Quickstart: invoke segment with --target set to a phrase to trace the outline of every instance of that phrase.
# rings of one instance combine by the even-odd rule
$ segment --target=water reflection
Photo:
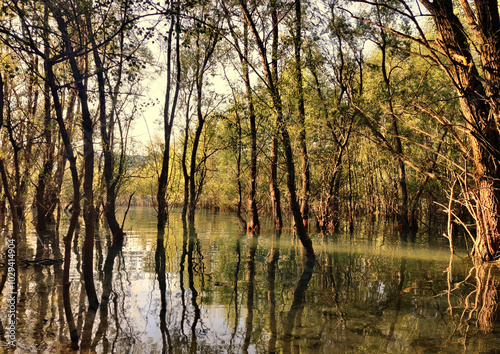
[[[249,236],[249,242],[247,254],[247,274],[246,278],[247,284],[247,298],[246,309],[247,313],[245,321],[245,332],[243,346],[243,352],[247,354],[251,343],[253,328],[254,300],[254,292],[255,284],[254,286],[255,270],[255,254],[257,249],[258,243],[258,234],[250,233]]]
[[[160,297],[161,307],[159,316],[160,322],[160,328],[162,339],[162,353],[171,352],[173,351],[172,344],[166,320],[167,303],[166,294],[166,265],[165,242],[165,229],[161,227],[158,230],[155,257],[155,265],[156,275],[158,279],[158,284],[160,292]]]
[[[277,337],[276,303],[275,285],[276,277],[276,269],[279,258],[279,244],[281,233],[281,231],[274,230],[273,238],[269,254],[267,265],[268,298],[269,306],[268,304],[269,327],[269,337],[268,345],[267,349],[269,353],[275,353],[277,349],[276,347]]]
[[[304,263],[304,269],[296,285],[293,297],[293,301],[286,318],[283,337],[283,352],[288,353],[292,352],[291,348],[293,340],[293,334],[294,328],[301,329],[302,325],[301,319],[305,304],[306,294],[306,290],[313,273],[315,259],[306,259]]]
[[[61,263],[31,262],[63,259],[57,234],[39,236],[28,233],[23,254],[27,267],[20,267],[17,339],[20,352],[62,352],[70,350],[72,340],[86,351],[101,353],[142,352],[152,353],[201,352],[403,352],[438,350],[444,352],[469,351],[493,351],[500,346],[500,329],[496,322],[500,272],[497,264],[473,265],[463,253],[450,258],[446,242],[428,245],[428,235],[417,235],[414,242],[409,243],[372,225],[363,233],[320,237],[312,234],[318,255],[315,264],[303,258],[300,244],[289,229],[279,234],[262,230],[259,235],[241,233],[237,219],[230,214],[200,214],[196,223],[184,223],[174,215],[165,230],[157,230],[154,211],[131,210],[126,242],[112,245],[105,229],[101,229],[96,245],[95,279],[100,301],[98,311],[87,310],[81,259],[83,245],[78,227],[68,249],[71,262],[67,282],[63,283],[64,269]],[[7,302],[3,297],[0,318],[5,330]],[[66,308],[71,310],[73,325],[68,319]],[[4,333],[0,339],[5,346],[7,337]]]

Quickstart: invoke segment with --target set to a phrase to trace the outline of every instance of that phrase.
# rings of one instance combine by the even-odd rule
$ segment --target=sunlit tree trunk
[[[244,23],[243,54],[240,58],[245,86],[248,109],[248,115],[250,126],[250,144],[251,148],[250,171],[250,189],[248,202],[250,213],[250,220],[247,225],[247,229],[253,231],[258,231],[260,228],[256,198],[257,190],[257,134],[255,108],[254,107],[252,90],[250,80],[248,63],[249,57],[248,32],[248,25]]]
[[[271,136],[271,154],[270,158],[271,162],[270,179],[270,193],[271,197],[273,221],[276,229],[278,230],[282,228],[283,224],[281,205],[281,194],[278,182],[278,139],[280,120],[282,117],[282,112],[281,101],[276,107],[276,99],[281,100],[275,88],[270,88],[270,89],[276,113],[274,125],[274,130]],[[271,9],[272,31],[271,65],[269,67],[269,63],[265,63],[267,60],[265,50],[261,51],[261,56],[264,64],[267,68],[268,86],[270,81],[273,87],[277,84],[278,74],[278,50],[279,38],[277,8],[276,9],[277,4],[275,0],[270,2]],[[252,28],[254,36],[258,33]]]
[[[467,36],[467,32],[457,16],[453,0],[444,0],[436,2],[421,0],[433,17],[436,26],[437,36],[436,42],[444,54],[448,64],[443,66],[459,95],[461,108],[468,124],[467,130],[472,150],[471,158],[473,163],[475,186],[474,194],[475,198],[474,212],[477,224],[477,249],[483,260],[491,260],[498,255],[500,247],[500,163],[500,137],[498,125],[500,118],[500,19],[497,1],[476,1],[473,10],[467,1],[460,1],[461,6],[469,27],[478,43],[474,50],[479,49],[479,54],[482,65],[482,75],[479,74]]]

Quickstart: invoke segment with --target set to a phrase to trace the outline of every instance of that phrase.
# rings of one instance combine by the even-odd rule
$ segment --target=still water
[[[71,280],[71,303],[80,342],[81,352],[88,353],[289,353],[335,353],[494,352],[500,348],[500,327],[495,322],[499,273],[497,265],[473,266],[464,248],[451,257],[446,239],[424,232],[411,241],[402,241],[392,224],[357,225],[353,234],[345,233],[324,236],[312,234],[317,260],[313,265],[303,260],[300,244],[289,228],[276,235],[266,225],[258,237],[241,232],[235,215],[227,213],[198,212],[195,225],[183,224],[175,211],[162,239],[156,231],[156,215],[153,209],[137,208],[128,212],[126,241],[121,249],[110,247],[109,234],[101,228],[95,254],[95,282],[101,305],[96,313],[87,311],[83,282],[81,253],[83,233],[79,231],[73,246]],[[28,232],[25,242],[20,246],[19,283],[16,331],[17,353],[70,353],[71,349],[62,296],[62,264],[46,262],[39,264],[21,261],[35,259],[37,249],[39,259],[60,259],[63,252],[53,252],[49,241]],[[8,305],[4,296],[1,303],[0,320],[6,324]],[[3,350],[8,347],[4,337],[0,336]]]

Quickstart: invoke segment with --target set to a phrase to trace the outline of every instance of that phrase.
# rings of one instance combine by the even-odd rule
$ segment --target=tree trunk
[[[122,242],[124,234],[116,218],[116,187],[115,180],[119,178],[115,173],[112,140],[111,140],[113,125],[113,115],[108,122],[106,107],[106,97],[104,67],[98,51],[96,42],[92,32],[91,17],[87,14],[87,28],[92,46],[94,61],[98,84],[99,106],[99,113],[100,129],[104,161],[104,175],[106,194],[106,201],[104,210],[107,222],[113,236],[113,242]]]
[[[236,111],[237,127],[237,135],[238,139],[237,146],[237,155],[236,159],[237,169],[237,187],[238,191],[237,212],[237,216],[244,229],[248,226],[246,221],[242,215],[242,187],[241,178],[242,174],[241,170],[242,148],[242,132],[241,119],[238,111]]]
[[[217,44],[219,40],[219,33],[215,31],[211,31],[207,40],[206,48],[202,48],[201,41],[201,33],[197,34],[196,42],[197,56],[201,60],[196,63],[195,83],[196,89],[196,114],[198,122],[196,129],[192,147],[191,156],[189,178],[189,202],[188,219],[192,221],[194,220],[196,206],[203,183],[203,178],[200,178],[198,186],[196,184],[196,177],[198,173],[197,153],[206,118],[202,111],[202,104],[204,84],[204,76],[207,70],[211,58],[214,53]]]
[[[482,260],[491,260],[498,257],[500,245],[500,167],[498,163],[500,156],[500,136],[497,124],[500,118],[500,98],[499,94],[500,72],[500,19],[497,1],[477,1],[474,9],[475,13],[467,2],[461,1],[462,9],[469,25],[479,45],[474,48],[478,49],[483,68],[483,78],[478,72],[464,27],[455,13],[452,0],[444,0],[437,2],[421,1],[433,16],[438,36],[437,43],[446,56],[449,65],[444,68],[458,92],[462,111],[467,121],[469,139],[471,143],[475,185],[475,215],[477,226],[477,250]]]
[[[83,189],[84,191],[84,200],[83,213],[85,224],[85,237],[83,251],[83,272],[85,283],[85,288],[87,295],[90,309],[96,311],[98,307],[98,300],[93,277],[93,258],[96,216],[94,205],[93,180],[94,176],[94,159],[93,136],[93,123],[89,108],[88,101],[87,88],[84,82],[84,77],[81,72],[74,54],[73,46],[67,28],[67,24],[59,8],[53,4],[48,4],[53,13],[67,50],[72,54],[68,56],[72,74],[74,79],[81,105],[83,141],[84,177]]]
[[[47,62],[45,64],[47,78],[46,79],[51,90],[57,122],[59,129],[65,148],[65,152],[66,158],[69,162],[73,191],[73,206],[68,229],[64,241],[65,251],[63,275],[63,298],[66,317],[68,324],[72,344],[74,348],[78,348],[78,333],[75,325],[71,306],[70,295],[70,276],[71,248],[73,236],[77,225],[80,212],[80,182],[78,176],[76,158],[73,151],[70,140],[63,117],[62,110],[62,106],[59,100],[59,95],[52,67],[53,63]]]
[[[398,182],[400,195],[399,206],[399,228],[402,233],[407,233],[410,227],[410,223],[408,217],[408,192],[406,178],[405,162],[399,157],[403,155],[403,149],[401,139],[399,135],[399,131],[396,113],[395,113],[393,104],[390,77],[387,71],[387,65],[386,61],[387,57],[387,49],[386,36],[384,32],[381,32],[382,42],[380,46],[382,53],[382,59],[381,68],[387,96],[387,102],[392,121],[392,126],[394,138],[394,145],[393,149],[397,156],[396,156],[398,164]]]
[[[189,178],[189,201],[188,220],[193,221],[195,217],[195,212],[197,200],[198,198],[196,185],[197,163],[197,152],[199,145],[201,134],[203,130],[205,119],[201,110],[202,100],[203,76],[198,78],[197,79],[197,113],[198,123],[196,129],[192,147],[191,156]]]
[[[276,112],[274,130],[272,135],[271,150],[271,158],[270,189],[272,205],[272,211],[275,227],[278,231],[282,228],[283,224],[281,208],[281,195],[278,183],[278,139],[279,131],[280,112]],[[272,0],[270,3],[271,8],[272,28],[272,43],[271,66],[266,62],[268,58],[264,58],[265,54],[265,49],[261,51],[261,57],[265,67],[267,66],[268,85],[270,89],[275,109],[276,110],[275,100],[277,98],[275,86],[278,79],[278,43],[279,39],[277,11],[276,6],[276,0]],[[277,109],[281,111],[281,106]],[[256,35],[256,30],[253,35]]]
[[[46,232],[48,222],[55,223],[53,209],[51,205],[51,200],[47,197],[48,183],[51,179],[53,167],[55,162],[54,158],[55,146],[52,135],[51,112],[50,87],[47,81],[44,82],[44,117],[43,138],[44,136],[43,162],[42,169],[38,177],[38,181],[35,190],[36,223],[36,228],[39,233]],[[45,10],[44,19],[46,24],[48,21],[48,9]],[[46,58],[49,56],[49,49],[46,44],[45,49]]]
[[[252,90],[250,80],[248,62],[249,55],[248,40],[248,25],[244,22],[244,38],[243,42],[244,46],[244,55],[240,59],[242,67],[243,77],[245,84],[250,130],[251,157],[250,162],[250,189],[248,202],[250,213],[250,220],[247,225],[247,229],[251,231],[259,231],[260,227],[260,223],[259,221],[256,197],[257,191],[257,134],[255,110],[254,108]]]
[[[302,42],[301,30],[302,28],[302,19],[301,0],[295,0],[295,36],[294,40],[295,58],[295,72],[297,84],[297,102],[298,108],[299,142],[301,153],[301,176],[302,180],[301,201],[301,213],[304,225],[308,226],[309,212],[310,177],[309,162],[306,140],[305,117],[305,110],[304,95],[302,73],[301,50]]]
[[[167,39],[167,78],[165,102],[163,115],[164,129],[164,148],[161,172],[158,181],[157,201],[158,205],[158,228],[164,228],[168,217],[168,208],[166,196],[167,189],[170,157],[170,142],[180,86],[181,76],[180,47],[180,25],[179,14],[172,17]],[[172,55],[172,39],[174,28],[176,32],[176,79],[173,99],[171,104],[170,97],[172,82],[172,71],[171,67]],[[170,104],[172,105],[170,110]]]
[[[265,73],[267,86],[270,92],[277,125],[277,133],[281,136],[285,154],[287,174],[287,185],[291,211],[299,239],[306,251],[307,258],[314,258],[315,256],[311,240],[303,223],[300,209],[300,205],[297,199],[295,180],[295,168],[290,138],[286,124],[283,115],[282,103],[280,93],[277,84],[277,51],[278,29],[277,12],[275,0],[271,1],[271,14],[273,26],[273,53],[272,64],[270,67],[266,54],[266,50],[263,42],[259,35],[252,17],[245,2],[240,0],[241,7],[245,16],[245,19],[252,31],[256,40]]]

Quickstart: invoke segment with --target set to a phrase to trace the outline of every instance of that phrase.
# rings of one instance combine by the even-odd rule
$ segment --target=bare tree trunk
[[[188,219],[192,221],[194,220],[197,201],[203,185],[203,178],[200,178],[199,185],[196,185],[196,176],[198,172],[197,154],[201,136],[205,122],[205,116],[202,111],[202,103],[204,83],[204,77],[211,58],[214,53],[217,44],[219,40],[219,32],[212,31],[207,39],[207,44],[202,53],[200,33],[196,39],[196,46],[198,57],[201,61],[196,63],[195,83],[197,96],[196,97],[196,114],[198,122],[195,132],[195,134],[192,145],[189,178],[189,202]]]
[[[271,150],[270,190],[272,206],[272,211],[275,228],[279,231],[283,225],[281,206],[281,195],[278,183],[278,135],[280,132],[280,126],[281,101],[278,108],[274,102],[278,97],[276,94],[275,85],[277,84],[278,76],[278,44],[279,40],[278,23],[278,19],[276,5],[276,0],[272,0],[270,3],[271,8],[272,28],[272,42],[271,63],[270,68],[268,63],[264,63],[267,61],[264,47],[261,56],[265,67],[267,65],[268,86],[270,87],[274,107],[276,111],[275,122],[275,128],[272,135]],[[258,33],[252,28],[254,36]],[[271,81],[272,85],[269,84]]]
[[[483,66],[483,78],[478,72],[466,33],[467,33],[456,14],[452,0],[444,0],[437,2],[421,1],[434,18],[438,37],[436,42],[446,57],[448,65],[445,69],[459,95],[462,112],[467,120],[469,137],[472,149],[471,157],[474,169],[475,191],[475,208],[473,212],[477,222],[477,250],[482,260],[491,260],[498,257],[500,246],[500,166],[497,162],[500,158],[500,135],[497,123],[500,119],[500,96],[499,92],[500,76],[500,19],[497,1],[477,1],[473,10],[465,0],[460,2],[469,27],[478,43],[479,55]]]
[[[243,79],[245,86],[248,117],[250,125],[250,145],[251,149],[250,168],[250,189],[248,199],[248,208],[250,212],[250,219],[246,226],[248,231],[257,232],[260,228],[260,224],[258,216],[257,202],[256,198],[257,194],[257,137],[256,118],[253,100],[252,90],[249,73],[249,54],[248,31],[248,25],[246,21],[243,21],[243,50],[241,49],[238,38],[230,22],[231,33],[233,37],[235,46],[238,53],[241,65]],[[231,15],[227,7],[223,6],[228,21],[231,22]]]
[[[71,342],[74,348],[78,348],[78,332],[77,332],[72,311],[70,297],[70,274],[71,248],[73,236],[77,225],[80,212],[80,183],[78,175],[76,160],[63,117],[62,110],[62,106],[59,100],[59,95],[52,67],[53,63],[47,62],[45,64],[47,79],[52,94],[56,118],[61,136],[64,143],[66,159],[69,161],[73,192],[73,206],[68,229],[64,241],[65,251],[63,275],[63,298],[66,317],[70,333]]]
[[[273,64],[270,66],[267,59],[265,46],[261,39],[246,3],[241,0],[240,5],[245,16],[245,19],[255,37],[265,73],[266,77],[266,83],[270,91],[277,124],[277,131],[281,136],[285,154],[287,174],[287,185],[291,211],[293,216],[298,237],[306,251],[307,258],[314,258],[315,256],[311,240],[303,223],[300,209],[300,205],[297,199],[295,180],[295,168],[290,138],[283,115],[281,96],[276,82],[277,76],[277,52],[278,28],[276,4],[274,0],[271,3],[271,14],[273,26]]]
[[[249,223],[247,225],[247,229],[251,231],[258,231],[260,228],[256,198],[257,190],[257,138],[256,119],[249,73],[248,60],[249,56],[248,39],[248,26],[245,22],[244,27],[244,38],[243,42],[244,46],[244,52],[243,57],[240,57],[245,85],[248,108],[248,113],[250,125],[251,158],[250,161],[250,189],[248,202],[250,213],[251,214]]]
[[[170,157],[170,144],[179,91],[180,90],[181,72],[180,49],[180,23],[179,14],[172,17],[167,39],[167,82],[164,111],[163,113],[164,129],[164,148],[161,172],[158,181],[157,201],[158,205],[158,228],[164,228],[168,217],[168,208],[166,196],[167,189]],[[176,42],[175,46],[176,54],[176,79],[173,99],[171,104],[170,96],[172,83],[172,72],[171,68],[172,54],[172,39],[174,28],[176,32]],[[172,105],[170,109],[170,104]]]
[[[111,140],[113,125],[112,121],[108,122],[107,111],[104,68],[92,30],[90,14],[86,14],[87,18],[87,29],[90,39],[95,66],[98,84],[99,106],[99,113],[100,129],[104,159],[104,175],[106,194],[105,213],[107,222],[113,235],[113,240],[117,242],[122,242],[124,234],[116,218],[116,185],[113,181],[120,177],[115,174],[112,140]]]
[[[51,208],[50,201],[47,197],[47,185],[52,175],[52,172],[55,160],[54,159],[55,146],[52,135],[50,88],[48,82],[45,80],[44,87],[44,123],[43,134],[44,138],[43,161],[42,169],[38,177],[38,180],[35,191],[35,204],[37,220],[36,224],[36,228],[39,233],[45,232],[47,228],[47,223],[51,221],[54,222],[53,213],[53,208]],[[48,23],[48,10],[45,8],[45,23]],[[47,45],[45,48],[45,53],[48,58],[49,55],[49,49]]]
[[[189,203],[188,218],[190,221],[194,221],[197,199],[196,177],[197,171],[197,153],[199,145],[201,134],[203,130],[205,119],[201,109],[202,103],[203,81],[203,74],[199,72],[196,79],[197,105],[197,117],[198,123],[196,128],[192,146],[190,165],[189,180]]]
[[[409,231],[410,223],[408,217],[408,192],[406,178],[405,164],[399,156],[403,156],[403,149],[401,139],[399,135],[399,129],[396,114],[394,110],[392,96],[390,77],[387,71],[386,63],[387,47],[385,33],[381,32],[382,42],[380,46],[382,53],[382,60],[381,67],[385,86],[387,95],[387,100],[392,121],[392,126],[394,137],[394,151],[397,155],[398,169],[399,174],[398,177],[398,181],[400,194],[399,213],[399,223],[401,232],[405,233]]]
[[[241,120],[240,116],[238,112],[236,112],[237,126],[237,134],[238,138],[237,149],[237,155],[236,159],[237,169],[237,186],[238,192],[237,213],[237,217],[245,230],[247,226],[247,223],[242,215],[242,186],[241,179],[242,173],[241,169],[242,149],[242,131]]]
[[[93,123],[88,104],[87,88],[84,82],[84,77],[81,72],[75,57],[73,54],[68,56],[69,61],[72,73],[74,79],[81,105],[82,120],[84,167],[84,181],[83,185],[84,195],[84,200],[83,213],[85,224],[85,237],[83,251],[83,272],[85,283],[85,287],[89,303],[90,309],[96,311],[99,303],[95,287],[93,276],[93,258],[96,216],[94,205],[94,194],[93,189],[94,167],[93,128]],[[67,23],[65,20],[60,8],[54,4],[48,4],[52,11],[55,19],[61,32],[66,48],[70,53],[74,53],[73,46],[67,28]]]
[[[310,177],[309,160],[306,141],[305,116],[305,109],[303,83],[301,54],[302,38],[301,34],[302,28],[302,17],[301,0],[295,0],[295,36],[294,40],[295,58],[295,71],[297,86],[298,124],[299,124],[299,142],[301,153],[301,175],[302,179],[301,202],[301,213],[304,225],[308,226],[309,212]]]

